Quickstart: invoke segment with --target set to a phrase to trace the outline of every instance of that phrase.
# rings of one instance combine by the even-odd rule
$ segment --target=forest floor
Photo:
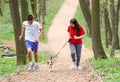
[[[54,70],[52,72],[48,72],[48,67],[46,63],[40,63],[40,70],[38,71],[28,71],[25,69],[21,71],[14,74],[10,75],[2,80],[1,82],[102,82],[97,80],[99,79],[95,76],[94,75],[94,70],[89,64],[88,59],[94,56],[92,51],[88,49],[83,45],[82,51],[82,55],[81,62],[82,70],[75,70],[77,69],[71,70],[70,66],[71,62],[70,52],[69,50],[69,46],[67,45],[59,55],[58,54],[57,60],[54,64],[55,66]],[[74,17],[74,15],[78,5],[78,0],[65,0],[62,6],[59,11],[54,18],[54,20],[53,20],[50,28],[48,32],[48,43],[45,45],[49,46],[45,48],[49,48],[52,52],[57,53],[58,51],[67,40],[68,39],[67,32],[67,27],[69,24],[69,20]],[[41,45],[38,47],[42,47]],[[41,48],[40,49],[41,51]]]

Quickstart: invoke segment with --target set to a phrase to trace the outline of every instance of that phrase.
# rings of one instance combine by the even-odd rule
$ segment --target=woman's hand
[[[74,39],[82,39],[84,35],[80,35],[82,36],[74,36]]]
[[[74,36],[74,39],[80,39],[80,37],[78,36]]]

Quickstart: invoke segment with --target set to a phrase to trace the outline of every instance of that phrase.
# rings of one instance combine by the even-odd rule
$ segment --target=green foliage
[[[3,15],[4,13],[3,17],[0,17],[0,18],[2,21],[0,23],[0,41],[3,40],[13,40],[14,38],[14,33],[12,25],[12,22],[10,14],[9,4],[8,3],[4,3],[3,7],[2,5]]]
[[[10,74],[14,72],[20,71],[20,68],[21,70],[24,66],[23,65],[17,66],[16,62],[16,58],[0,58],[0,78],[6,75]]]
[[[85,26],[86,28],[86,23],[84,17],[80,8],[80,7],[79,5],[75,14],[75,18],[78,20],[79,24],[83,26],[84,28],[85,29],[86,29]]]
[[[6,27],[1,30],[0,31],[1,32],[0,37],[1,41],[4,40],[14,40],[14,32],[12,26],[13,25],[7,25],[9,26],[4,26]]]
[[[50,57],[51,55],[52,57],[53,53],[51,53],[48,51],[42,51],[40,52],[39,53],[39,62],[43,62],[47,61]]]
[[[0,58],[0,78],[2,78],[2,77],[10,74],[14,72],[17,72],[23,69],[24,67],[25,69],[25,65],[21,65],[17,66],[16,59],[17,58]],[[43,62],[47,61],[49,57],[53,55],[53,54],[47,51],[41,51],[43,52],[39,52],[39,62]],[[0,55],[2,53],[0,50]],[[34,61],[34,60],[33,59],[33,61]]]
[[[92,66],[96,69],[98,75],[106,77],[104,78],[105,82],[119,82],[120,80],[119,73],[120,75],[120,58],[113,57],[115,58],[109,58],[105,60],[103,59],[94,60],[96,59],[90,59],[90,62]]]
[[[0,58],[1,56],[3,53],[4,52],[0,50]]]

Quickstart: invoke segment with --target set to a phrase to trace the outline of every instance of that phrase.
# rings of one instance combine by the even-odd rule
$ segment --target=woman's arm
[[[83,35],[79,36],[74,36],[75,39],[81,39],[85,36]]]

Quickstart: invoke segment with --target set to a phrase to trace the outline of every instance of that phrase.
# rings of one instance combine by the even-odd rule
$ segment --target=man
[[[23,36],[25,30],[25,43],[27,50],[29,62],[28,70],[32,70],[33,66],[32,59],[32,50],[34,52],[34,56],[35,62],[34,68],[35,70],[39,70],[38,59],[38,49],[39,39],[42,34],[43,34],[42,25],[38,23],[38,22],[33,20],[33,16],[32,15],[28,15],[27,21],[24,21],[22,26],[21,29],[21,35],[19,36],[19,40],[21,40]]]

